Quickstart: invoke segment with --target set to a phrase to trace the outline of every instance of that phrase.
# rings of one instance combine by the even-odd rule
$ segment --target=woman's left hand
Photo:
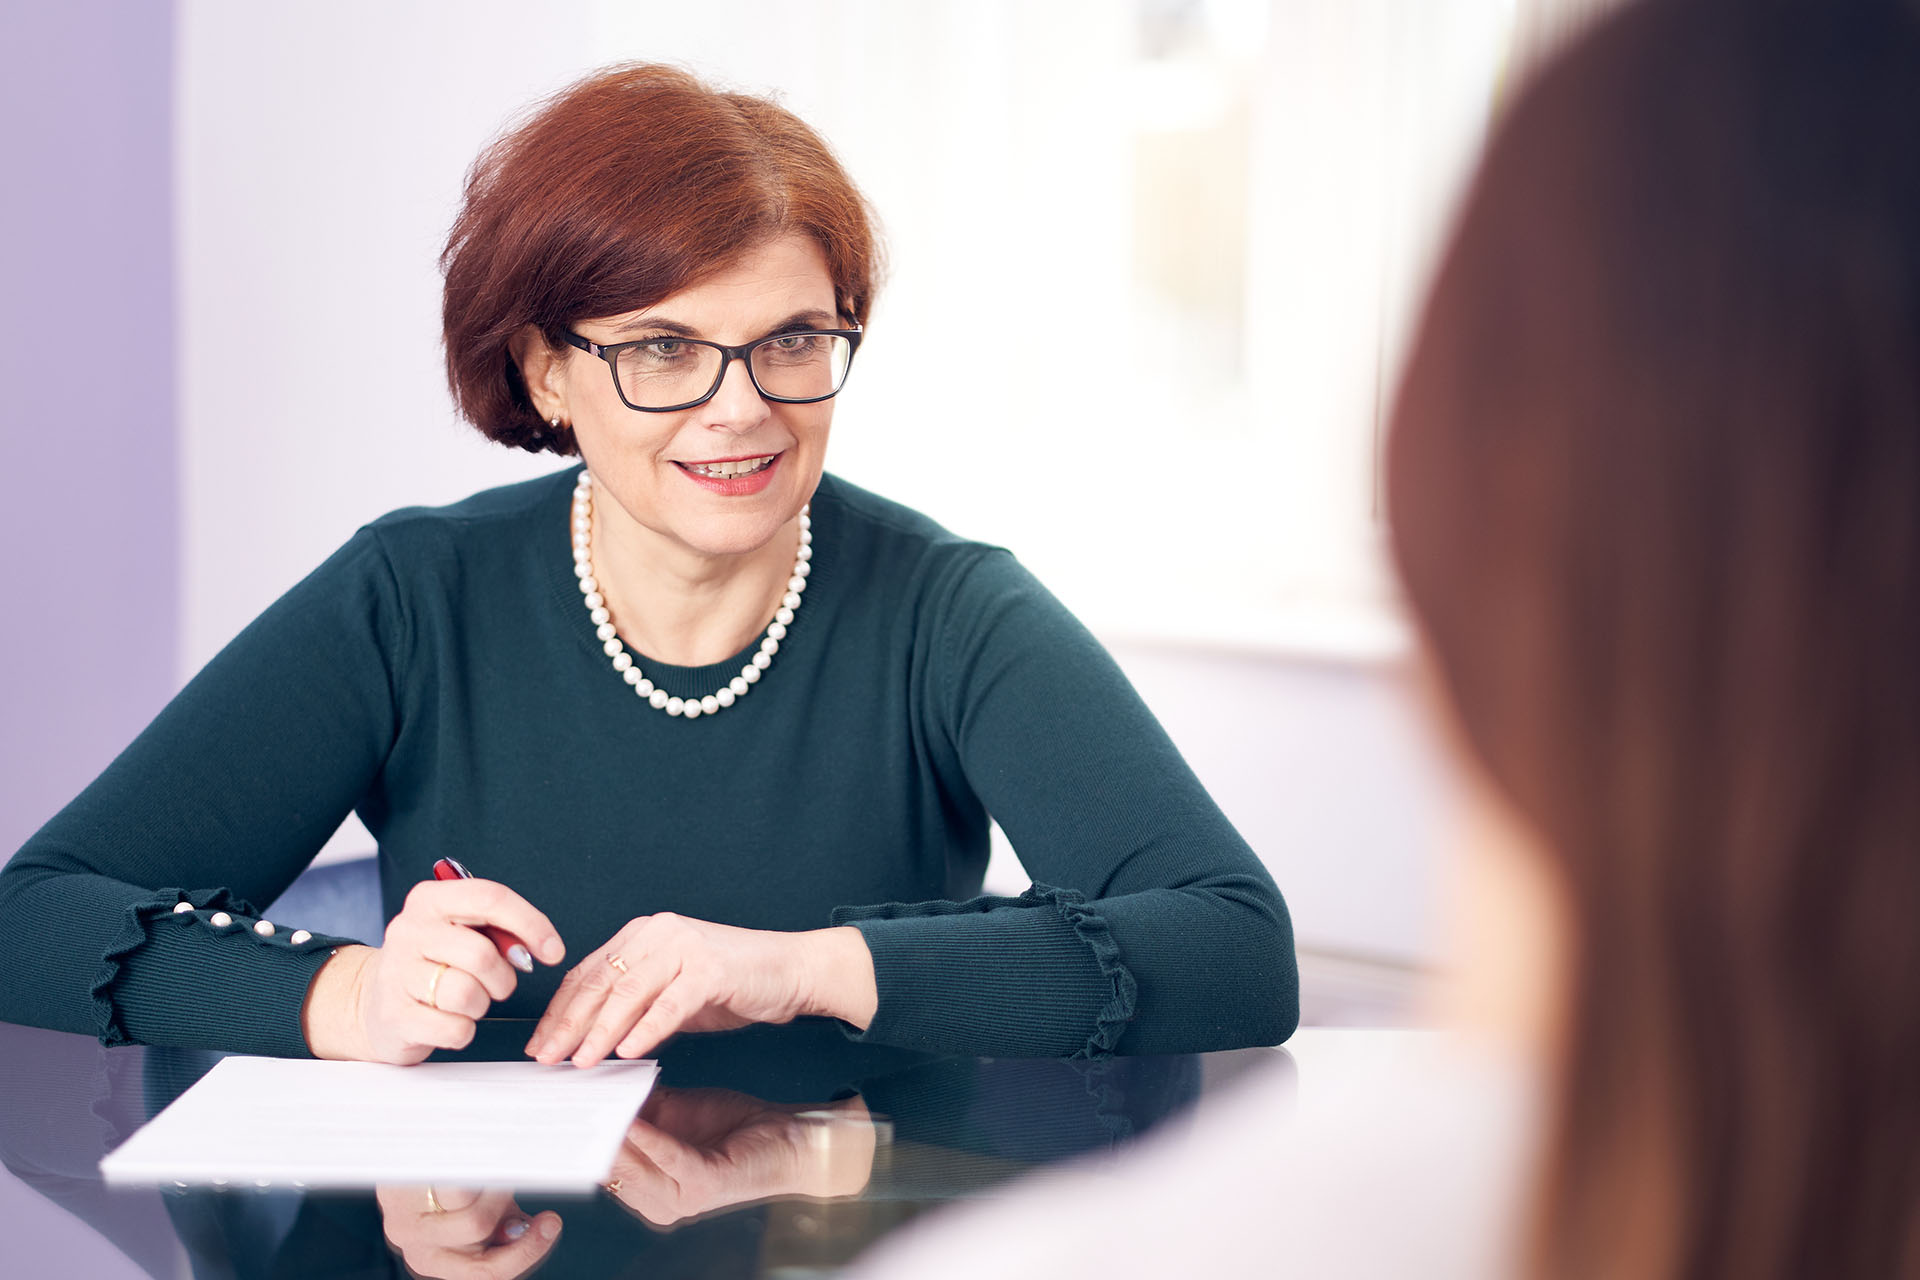
[[[782,1023],[802,1015],[836,1016],[863,1030],[871,1021],[877,1001],[871,956],[859,931],[849,926],[797,933],[746,929],[664,913],[634,919],[567,973],[525,1050],[545,1065],[571,1058],[577,1066],[592,1066],[614,1053],[623,1058],[644,1057],[675,1032],[728,1030],[755,1023]]]

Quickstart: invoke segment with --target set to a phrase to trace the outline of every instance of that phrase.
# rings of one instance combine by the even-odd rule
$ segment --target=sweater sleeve
[[[865,1038],[932,1050],[997,1055],[1079,1056],[1184,1053],[1281,1042],[1297,1024],[1298,989],[1290,919],[1270,875],[1204,790],[1110,656],[1062,605],[1006,552],[987,550],[960,570],[927,619],[938,631],[927,690],[971,787],[1005,831],[1035,884],[1022,897],[844,908],[833,919],[859,927],[873,955],[880,1004]]]
[[[254,903],[270,903],[298,875],[376,778],[396,731],[396,655],[402,650],[405,623],[391,569],[375,532],[367,528],[247,627],[194,678],[103,774],[30,839],[0,873],[0,1019],[95,1035],[108,1045],[133,1042],[305,1057],[301,1012],[309,982],[343,938],[299,936],[297,920],[261,925]]]

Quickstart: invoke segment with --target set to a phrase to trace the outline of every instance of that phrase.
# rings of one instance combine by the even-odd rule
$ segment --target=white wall
[[[1404,647],[1381,590],[1368,461],[1383,338],[1370,329],[1394,296],[1376,263],[1339,323],[1316,327],[1378,238],[1395,272],[1414,273],[1426,241],[1371,221],[1329,258],[1322,242],[1351,208],[1259,185],[1255,204],[1301,239],[1299,262],[1259,258],[1252,357],[1294,350],[1278,384],[1298,392],[1299,412],[1269,422],[1183,381],[1178,359],[1145,391],[1089,375],[1139,359],[1138,295],[1115,263],[1131,260],[1131,151],[1112,121],[1141,114],[1131,64],[1135,6],[1103,0],[940,0],[879,6],[744,1],[660,7],[613,0],[472,0],[458,7],[408,0],[342,0],[321,10],[240,0],[181,0],[178,124],[181,331],[182,675],[189,673],[363,521],[400,505],[443,502],[554,466],[488,445],[453,416],[440,369],[437,255],[472,156],[513,114],[604,61],[637,57],[684,62],[729,84],[777,92],[832,140],[877,206],[890,237],[894,273],[837,416],[833,467],[973,534],[1010,545],[1110,641],[1217,796],[1275,869],[1304,941],[1403,958],[1427,951],[1428,822],[1442,789],[1385,662]],[[1256,76],[1268,173],[1328,182],[1303,139],[1348,117],[1352,94],[1392,86],[1378,60],[1433,49],[1431,80],[1457,86],[1483,76],[1496,0],[1449,4],[1478,24],[1447,28],[1418,0],[1255,0],[1271,56]],[[1033,335],[1010,353],[1003,382],[953,382],[953,335],[1011,323]],[[1384,143],[1351,136],[1347,170],[1379,188]],[[1445,181],[1402,167],[1396,191],[1443,207]],[[1475,109],[1456,107],[1436,135],[1457,152],[1471,141]],[[1296,661],[1302,649],[1364,659],[1347,665]],[[369,848],[364,831],[348,830],[342,848]],[[1347,390],[1312,390],[1329,369]],[[1365,74],[1342,75],[1341,58],[1366,62]]]

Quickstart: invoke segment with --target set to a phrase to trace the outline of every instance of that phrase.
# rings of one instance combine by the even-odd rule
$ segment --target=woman
[[[871,1042],[1000,1056],[1158,1053],[1280,1041],[1293,1030],[1297,1006],[1290,929],[1280,895],[1097,644],[1009,557],[822,473],[831,417],[874,300],[876,249],[863,202],[819,137],[784,110],[655,66],[600,73],[560,95],[480,158],[444,256],[447,367],[460,410],[499,443],[579,457],[585,465],[436,510],[401,510],[367,527],[218,655],[103,776],[31,840],[0,875],[1,1017],[152,1043],[407,1062],[468,1041],[480,1016],[539,1018],[526,1050],[545,1063],[645,1055],[670,1034],[826,1015]],[[376,834],[389,926],[377,948],[258,919],[350,809]],[[1020,899],[978,899],[991,813],[1039,882]],[[480,878],[436,882],[434,863],[451,856]]]
[[[1496,134],[1440,273],[1399,398],[1386,462],[1395,553],[1469,784],[1474,834],[1462,866],[1461,1006],[1488,1055],[1281,1130],[1261,1097],[1208,1122],[1207,1136],[1138,1164],[1132,1178],[1035,1199],[1021,1221],[966,1221],[874,1263],[873,1275],[960,1275],[956,1239],[995,1239],[1008,1274],[1056,1275],[1065,1255],[1101,1275],[1221,1274],[1769,1278],[1920,1275],[1920,1024],[1912,1009],[1920,939],[1920,525],[1920,10],[1897,3],[1749,5],[1696,0],[1629,7],[1525,92]]]

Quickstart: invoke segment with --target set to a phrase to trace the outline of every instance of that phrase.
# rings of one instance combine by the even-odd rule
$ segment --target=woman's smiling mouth
[[[708,491],[722,496],[743,497],[759,493],[769,485],[784,454],[783,453],[698,462],[674,462],[675,466],[692,481]]]

